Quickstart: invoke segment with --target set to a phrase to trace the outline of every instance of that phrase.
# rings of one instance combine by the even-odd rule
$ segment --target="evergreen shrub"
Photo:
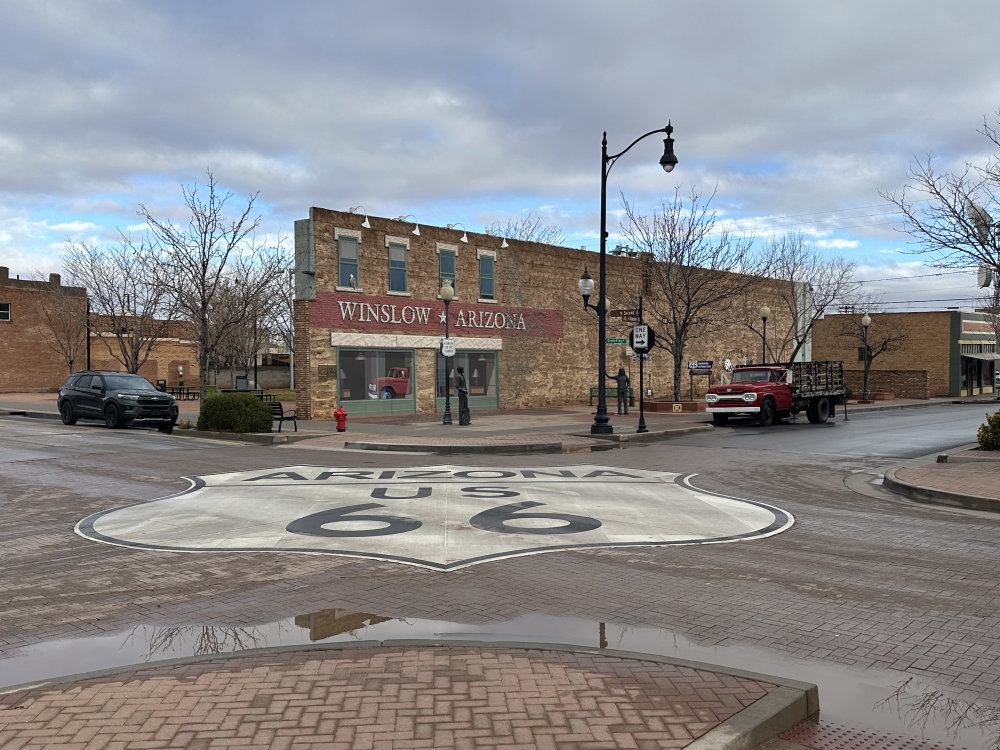
[[[273,416],[271,410],[263,401],[247,393],[227,393],[205,398],[200,410],[196,429],[203,431],[229,431],[239,433],[265,433],[271,431]]]
[[[987,422],[979,427],[977,437],[981,450],[1000,450],[1000,411],[991,415],[987,413]]]

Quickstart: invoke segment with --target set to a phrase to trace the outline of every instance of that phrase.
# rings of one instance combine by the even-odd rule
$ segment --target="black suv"
[[[173,396],[158,390],[145,378],[137,374],[99,371],[82,371],[70,375],[59,391],[58,406],[63,424],[74,425],[78,419],[102,419],[108,427],[119,428],[132,424],[142,426],[157,426],[160,431],[170,434],[178,418],[178,404]]]

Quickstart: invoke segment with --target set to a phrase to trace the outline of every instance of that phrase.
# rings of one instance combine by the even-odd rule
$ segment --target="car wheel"
[[[718,426],[724,426],[728,423],[729,419],[729,415],[724,413],[713,413],[712,416],[713,425]]]
[[[394,393],[391,388],[383,388],[380,393],[380,399],[394,399]]]
[[[59,410],[62,422],[67,425],[73,425],[77,423],[78,419],[74,412],[71,402],[67,399],[60,404]]]
[[[774,402],[770,399],[765,399],[761,405],[758,418],[759,424],[762,426],[769,426],[773,424],[775,419],[775,409]]]
[[[109,403],[105,409],[104,414],[106,426],[110,428],[119,428],[124,426],[121,410],[115,403]]]

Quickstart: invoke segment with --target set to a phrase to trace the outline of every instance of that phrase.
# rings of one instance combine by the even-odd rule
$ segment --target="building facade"
[[[585,309],[576,284],[586,267],[596,276],[598,258],[593,252],[314,207],[307,218],[295,222],[294,377],[299,418],[329,419],[340,404],[350,414],[443,412],[454,372],[463,366],[472,410],[589,403],[591,389],[597,387],[597,320],[593,311]],[[729,330],[688,342],[685,359],[741,362],[760,353],[760,338],[750,330]],[[609,309],[632,308],[644,287],[643,266],[650,258],[607,255]],[[612,375],[623,367],[638,389],[638,365],[624,343],[633,324],[621,318],[608,317],[607,370]],[[672,390],[673,366],[667,355],[656,349],[645,367],[647,393],[663,397]],[[684,387],[698,397],[708,386],[708,377],[683,377]],[[453,285],[455,296],[446,309],[439,290],[445,278]],[[455,342],[456,354],[446,359],[440,351],[446,331]],[[451,408],[457,410],[456,394],[451,389]]]
[[[10,278],[8,267],[0,267],[0,392],[30,392],[58,389],[72,370],[84,369],[86,360],[86,332],[87,298],[85,289],[62,286],[59,274],[50,274],[47,281]]]
[[[996,333],[991,314],[963,311],[932,311],[928,312],[872,313],[868,331],[870,348],[876,350],[888,331],[899,339],[899,344],[873,358],[869,370],[869,391],[884,392],[907,398],[958,397],[991,393],[995,390],[995,377],[1000,357],[996,350]],[[853,392],[857,394],[862,390],[864,370],[864,352],[857,323],[860,313],[828,315],[816,323],[813,333],[813,350],[818,359],[842,359],[845,363],[845,376]]]

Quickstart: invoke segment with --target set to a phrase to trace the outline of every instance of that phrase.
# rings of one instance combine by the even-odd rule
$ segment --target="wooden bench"
[[[285,413],[281,401],[272,401],[270,402],[264,402],[271,408],[273,420],[278,422],[279,425],[278,432],[281,432],[281,428],[284,421],[291,421],[297,433],[296,410],[291,410]]]
[[[617,403],[618,391],[617,385],[604,388],[606,402]],[[594,400],[599,397],[599,388],[595,387],[590,389],[590,405],[594,406]],[[628,398],[630,407],[635,405],[635,398],[634,389],[630,387],[628,390]]]

